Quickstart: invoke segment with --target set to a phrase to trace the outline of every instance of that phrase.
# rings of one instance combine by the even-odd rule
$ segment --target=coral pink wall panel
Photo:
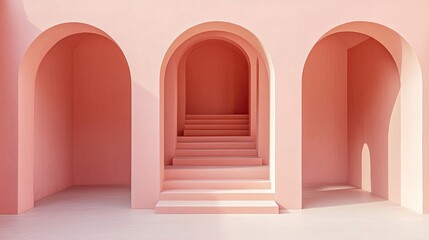
[[[2,33],[2,37],[0,37],[0,123],[0,193],[0,213],[12,213],[16,212],[17,206],[17,156],[18,152],[17,143],[17,122],[18,118],[17,109],[17,93],[18,85],[16,80],[19,65],[16,51],[22,52],[19,46],[14,46],[13,42],[15,41],[14,27],[12,23],[15,18],[10,14],[15,12],[9,5],[11,1],[0,1],[0,30]]]
[[[73,47],[78,39],[75,36],[66,38],[55,45],[46,55],[40,65],[36,79],[35,94],[35,132],[34,173],[34,199],[37,200],[73,185],[72,165],[73,155]]]
[[[32,38],[40,31],[29,22],[23,9],[23,2],[14,0],[2,0],[0,3],[0,30],[1,34],[0,41],[0,213],[17,213],[17,182],[18,178],[17,173],[18,165],[17,161],[18,155],[18,132],[17,128],[18,118],[18,71],[21,59],[24,53],[26,46],[30,43]]]
[[[166,66],[166,73],[165,92],[164,96],[165,96],[164,102],[168,104],[165,105],[164,113],[165,119],[164,117],[165,124],[164,122],[165,127],[164,132],[166,134],[164,138],[165,149],[164,154],[164,165],[172,165],[172,158],[174,157],[176,146],[176,139],[177,133],[175,130],[177,115],[176,113],[178,105],[176,100],[177,98],[176,90],[177,88],[177,84],[176,77],[178,73],[177,61],[176,57]]]
[[[347,49],[341,40],[335,37],[328,37],[315,45],[308,58],[304,69],[303,78],[303,137],[302,142],[303,180],[303,184],[309,184],[313,185],[329,183],[343,183],[347,181],[347,169],[348,165],[347,160]]]
[[[249,69],[247,60],[241,51],[230,44],[220,40],[208,40],[199,44],[188,56],[186,66],[186,113],[191,114],[209,114],[232,113],[248,113],[249,109]]]
[[[351,184],[360,187],[361,185],[361,173],[362,151],[364,144],[368,145],[370,153],[371,177],[371,188],[373,193],[382,197],[388,198],[388,178],[390,173],[388,173],[388,143],[389,125],[393,107],[400,88],[399,75],[394,61],[388,51],[378,42],[372,38],[348,50],[349,61],[348,66],[348,140],[349,180]]]
[[[74,55],[75,62],[74,75],[75,79],[74,90],[74,108],[75,112],[74,119],[74,185],[104,185],[108,184],[119,185],[130,184],[131,158],[131,134],[130,130],[131,114],[130,74],[126,60],[120,50],[112,41],[100,36],[90,35],[81,40],[80,44],[76,47]]]

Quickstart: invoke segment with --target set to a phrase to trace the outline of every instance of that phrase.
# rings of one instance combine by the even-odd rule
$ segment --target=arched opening
[[[249,104],[250,90],[250,74],[249,63],[246,55],[238,48],[232,44],[224,40],[218,39],[209,39],[196,43],[190,47],[180,60],[177,74],[178,78],[177,87],[178,91],[177,114],[177,136],[250,136],[249,117],[250,106]],[[219,118],[216,120],[211,118]]]
[[[197,44],[190,51],[188,57],[181,61],[186,61],[185,72],[185,86],[186,114],[202,115],[225,114],[249,114],[249,65],[246,56],[235,46],[223,40],[206,40]]]
[[[19,115],[20,137],[19,148],[21,153],[19,161],[28,165],[19,170],[27,174],[25,185],[21,186],[25,193],[25,198],[21,198],[22,211],[32,207],[33,202],[74,185],[73,191],[91,191],[98,186],[125,186],[123,195],[128,195],[131,178],[131,81],[127,62],[120,48],[109,36],[92,26],[76,23],[68,23],[56,26],[44,32],[34,41],[25,54],[20,70],[19,87]]]
[[[350,204],[387,199],[419,212],[422,210],[422,176],[421,172],[422,162],[421,154],[422,144],[421,138],[422,116],[421,76],[420,67],[414,53],[406,42],[395,32],[381,25],[365,22],[355,22],[342,25],[330,31],[317,42],[308,57],[304,68],[303,79],[303,207],[311,207]],[[412,182],[417,188],[404,187]],[[372,192],[368,194],[361,189]]]
[[[212,22],[196,26],[185,32],[175,40],[166,54],[161,71],[161,177],[161,187],[160,200],[156,207],[156,212],[216,212],[220,213],[250,211],[259,211],[278,212],[278,207],[274,201],[273,170],[270,174],[270,168],[273,164],[270,146],[270,89],[271,73],[265,53],[256,37],[248,31],[236,25],[220,22]],[[229,200],[241,200],[230,206],[223,205]],[[257,202],[251,202],[256,199],[264,200],[264,208]],[[199,206],[196,200],[205,201],[206,206]],[[180,206],[176,201],[180,201],[187,207]]]
[[[363,149],[362,147],[361,162],[362,169],[361,172],[361,189],[368,192],[372,192],[372,187],[371,182],[372,184],[371,173],[372,173],[371,168],[371,157],[370,150],[367,144],[364,144]]]

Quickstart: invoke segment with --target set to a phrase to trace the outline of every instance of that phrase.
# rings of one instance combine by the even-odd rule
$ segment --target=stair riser
[[[274,194],[270,193],[224,193],[220,194],[216,193],[211,194],[207,193],[160,193],[160,200],[191,200],[195,201],[214,200],[270,200],[274,200]]]
[[[246,114],[203,114],[205,115],[199,114],[188,114],[184,117],[187,119],[248,119],[250,115]]]
[[[194,143],[191,142],[187,143],[177,143],[176,148],[179,149],[230,149],[256,149],[256,143],[254,142],[196,142]]]
[[[204,160],[198,159],[173,159],[173,165],[178,166],[251,166],[262,165],[262,159],[257,158],[253,159],[249,158],[247,159],[245,158],[241,159],[241,158],[236,160],[224,159],[215,159],[211,160],[203,159]]]
[[[278,207],[155,207],[155,213],[160,214],[278,214],[279,212]]]
[[[191,150],[193,149],[186,150],[182,149],[178,150],[175,151],[175,156],[178,157],[188,157],[209,156],[217,157],[228,156],[257,156],[257,150],[253,149],[222,149],[200,150]]]
[[[249,125],[247,124],[185,124],[184,129],[187,130],[217,130],[215,129],[222,130],[247,130],[249,129]]]
[[[185,124],[249,124],[249,120],[247,119],[192,119],[188,120],[185,120]]]
[[[272,184],[268,181],[230,181],[218,182],[200,181],[197,180],[193,181],[163,181],[163,190],[182,189],[270,189]]]
[[[251,142],[255,140],[250,137],[251,136],[178,136],[177,138],[177,142],[180,143],[194,143],[213,142]]]
[[[266,167],[252,167],[246,168],[234,168],[216,169],[218,168],[210,169],[165,169],[164,172],[165,179],[269,179],[269,169]]]
[[[249,130],[184,130],[183,132],[184,136],[245,136],[249,135]]]

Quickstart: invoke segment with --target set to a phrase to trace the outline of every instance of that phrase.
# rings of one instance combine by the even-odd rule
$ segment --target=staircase
[[[271,189],[271,183],[269,179],[269,166],[263,165],[262,158],[258,157],[256,142],[249,135],[249,116],[242,114],[220,115],[186,115],[183,137],[178,135],[175,155],[170,166],[165,166],[164,175],[163,190],[160,194],[160,199],[155,208],[156,213],[278,213],[278,206],[274,200],[274,193]]]

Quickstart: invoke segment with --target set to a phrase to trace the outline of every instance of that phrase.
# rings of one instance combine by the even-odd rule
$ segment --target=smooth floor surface
[[[0,215],[0,239],[23,239],[27,240],[36,239],[145,239],[235,239],[330,239],[346,239],[350,240],[375,239],[406,239],[410,240],[419,239],[428,239],[429,233],[429,216],[416,214],[390,202],[373,196],[360,190],[342,186],[336,187],[322,187],[304,189],[304,210],[274,215],[171,215],[156,214],[151,210],[142,210],[130,209],[130,188],[116,187],[73,187],[38,201],[35,208],[21,215]],[[333,202],[333,198],[340,199]]]

